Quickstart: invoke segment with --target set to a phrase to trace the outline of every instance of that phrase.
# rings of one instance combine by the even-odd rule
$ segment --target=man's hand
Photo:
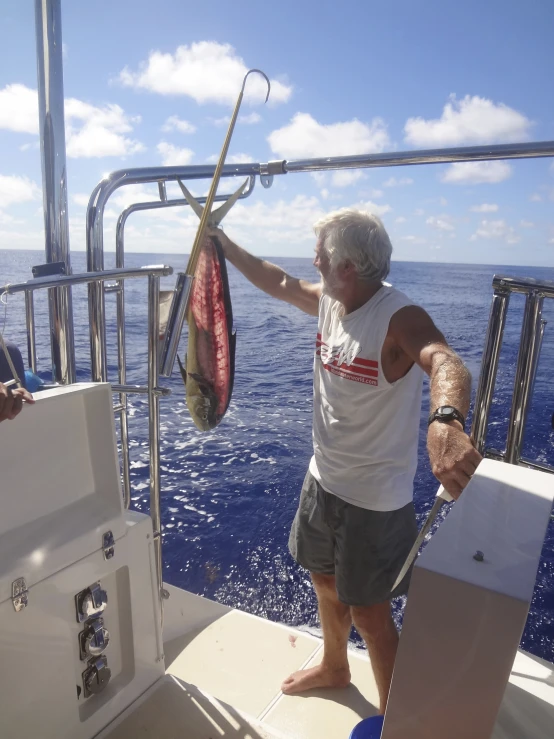
[[[453,498],[457,500],[473,475],[482,458],[457,421],[446,423],[435,421],[429,427],[427,441],[427,445],[432,471],[435,476]]]
[[[7,420],[12,420],[21,412],[24,402],[31,404],[36,403],[32,395],[26,390],[22,388],[16,388],[12,390],[10,387],[6,387],[3,383],[0,383],[0,422]]]
[[[228,249],[229,245],[233,245],[229,238],[221,228],[208,226],[206,229],[206,234],[217,239],[221,245],[226,258],[229,258]]]

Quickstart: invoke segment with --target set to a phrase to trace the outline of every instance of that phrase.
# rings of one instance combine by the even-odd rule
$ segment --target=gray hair
[[[347,260],[352,263],[360,279],[367,281],[383,281],[389,273],[392,247],[389,237],[382,222],[379,217],[368,212],[345,208],[331,213],[314,223],[315,234],[321,239],[323,247],[329,258],[331,267],[335,268],[341,261]]]

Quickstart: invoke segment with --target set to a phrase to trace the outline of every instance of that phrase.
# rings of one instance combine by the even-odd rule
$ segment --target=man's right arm
[[[208,234],[218,239],[221,244],[226,258],[254,285],[271,296],[289,303],[311,315],[317,316],[321,294],[321,285],[312,283],[292,277],[281,268],[251,254],[236,244],[235,244],[221,229],[208,229]]]

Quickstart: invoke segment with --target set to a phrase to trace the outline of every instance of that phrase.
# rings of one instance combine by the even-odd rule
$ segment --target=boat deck
[[[294,671],[318,663],[322,655],[322,641],[317,637],[246,614],[166,585],[172,596],[166,601],[164,635],[167,675],[99,737],[103,739],[184,739],[209,739],[239,737],[246,739],[318,739],[322,737],[348,737],[353,727],[362,719],[377,713],[377,692],[367,655],[359,649],[350,651],[352,682],[347,689],[312,691],[301,696],[284,696],[279,689],[282,679]],[[544,739],[551,737],[554,723],[554,670],[551,664],[521,652],[517,656],[492,739]]]

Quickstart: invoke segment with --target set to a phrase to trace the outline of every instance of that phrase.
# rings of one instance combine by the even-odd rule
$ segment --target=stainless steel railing
[[[493,279],[493,296],[475,403],[473,429],[473,436],[477,449],[486,456],[554,474],[554,467],[521,457],[524,435],[546,322],[541,318],[544,298],[554,298],[554,282],[536,280],[529,278],[514,278],[496,275]],[[518,293],[526,296],[515,377],[514,388],[505,452],[486,448],[487,427],[497,375],[500,354],[508,310],[509,301],[511,293]]]
[[[510,429],[506,453],[486,449],[486,455],[551,472],[554,468],[521,458],[523,434],[544,328],[541,318],[542,296],[552,297],[553,286],[539,286],[533,282],[508,278],[495,278],[493,301],[474,413],[474,435],[478,448],[484,452],[487,427],[497,371],[510,292],[528,292],[528,306],[523,329]],[[531,143],[388,153],[356,156],[227,165],[223,171],[222,177],[250,177],[249,187],[242,197],[250,196],[257,174],[264,188],[270,187],[274,176],[297,172],[307,172],[355,168],[365,168],[544,157],[554,157],[554,142]],[[104,273],[104,249],[103,218],[106,205],[112,194],[121,187],[133,184],[157,183],[161,200],[131,205],[119,215],[116,233],[116,264],[119,269],[124,269],[124,232],[126,221],[131,214],[140,211],[186,205],[186,200],[167,200],[166,183],[170,181],[212,178],[216,166],[201,165],[189,167],[164,167],[120,170],[112,173],[98,184],[90,198],[86,217],[87,263],[89,270]],[[96,381],[107,381],[106,344],[104,303],[106,292],[117,292],[117,302],[119,385],[113,385],[113,389],[120,392],[120,413],[122,442],[127,440],[127,415],[124,318],[124,287],[122,279],[107,289],[103,281],[91,281],[89,288],[89,305],[92,378]],[[149,425],[157,450],[159,441],[158,408],[158,395],[148,387],[147,391],[152,397]],[[130,495],[128,445],[122,443],[124,489],[127,503]],[[159,480],[151,478],[151,501],[159,499]],[[161,527],[159,506],[153,514],[156,531]],[[158,376],[158,356],[152,351],[156,376]]]
[[[150,487],[150,513],[153,525],[155,558],[159,585],[160,601],[162,603],[162,567],[160,497],[161,493],[160,474],[159,398],[170,394],[170,389],[159,387],[158,350],[159,322],[159,294],[161,277],[173,274],[172,267],[162,265],[128,269],[114,269],[78,274],[38,278],[22,283],[6,285],[1,291],[10,294],[25,293],[26,306],[27,340],[30,366],[36,370],[35,331],[33,304],[33,294],[38,289],[59,290],[83,284],[97,284],[116,279],[123,295],[124,280],[136,278],[148,278],[148,378],[146,386],[136,386],[124,384],[112,385],[112,391],[125,400],[114,407],[114,411],[119,413],[121,425],[120,429],[123,460],[123,491],[125,508],[129,508],[130,498],[129,461],[128,457],[127,394],[148,394],[148,407]]]

